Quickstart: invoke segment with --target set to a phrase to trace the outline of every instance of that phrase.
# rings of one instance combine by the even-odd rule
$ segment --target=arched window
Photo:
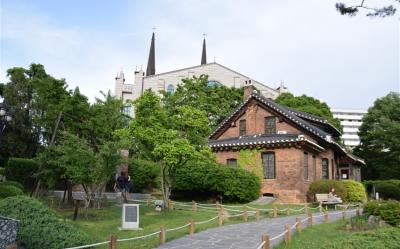
[[[214,80],[209,80],[207,84],[208,87],[221,86],[223,85],[218,81]]]
[[[170,93],[174,93],[175,91],[175,87],[171,84],[169,84],[167,88],[167,92]]]

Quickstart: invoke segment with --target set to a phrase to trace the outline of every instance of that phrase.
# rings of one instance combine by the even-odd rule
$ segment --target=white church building
[[[155,65],[155,43],[154,32],[152,36],[148,62],[146,73],[142,70],[136,70],[134,73],[134,83],[125,83],[124,73],[122,71],[115,77],[115,95],[128,103],[135,100],[142,95],[145,90],[150,89],[157,93],[158,93],[162,90],[169,92],[174,92],[177,87],[182,81],[182,79],[203,75],[208,75],[209,85],[223,85],[229,87],[241,88],[246,84],[253,84],[265,97],[275,99],[278,95],[287,90],[282,84],[276,90],[234,70],[215,62],[207,63],[206,52],[206,42],[204,38],[203,43],[201,64],[199,65],[156,74]],[[130,104],[127,104],[124,113],[131,116],[133,112]]]

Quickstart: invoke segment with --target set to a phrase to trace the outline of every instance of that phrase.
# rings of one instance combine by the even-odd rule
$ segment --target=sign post
[[[139,204],[123,204],[122,217],[122,229],[124,230],[131,229],[131,230],[135,229],[139,229]]]

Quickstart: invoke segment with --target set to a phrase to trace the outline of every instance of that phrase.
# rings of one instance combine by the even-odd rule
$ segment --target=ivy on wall
[[[263,178],[263,169],[262,169],[260,153],[261,149],[246,149],[242,150],[239,150],[238,157],[238,166],[243,169],[247,170],[256,174],[259,178],[261,181]]]

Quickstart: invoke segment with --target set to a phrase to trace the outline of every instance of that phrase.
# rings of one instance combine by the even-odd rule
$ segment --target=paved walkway
[[[264,234],[268,234],[272,238],[282,233],[286,224],[294,225],[296,217],[303,219],[307,217],[304,213],[300,215],[274,218],[268,218],[257,221],[223,226],[209,229],[190,236],[186,236],[169,242],[157,248],[162,249],[209,249],[213,248],[218,249],[256,249],[261,242],[261,236]],[[342,214],[337,211],[329,212],[329,221],[337,220],[342,218]],[[313,217],[313,224],[319,224],[323,223],[323,217],[321,213],[316,213],[312,215],[321,217]],[[270,242],[271,247],[280,243],[285,238],[283,236]],[[356,214],[355,209],[349,210],[346,211],[346,217],[355,216]],[[303,228],[307,226],[307,220],[301,224]],[[295,233],[295,229],[293,229],[291,233]]]

